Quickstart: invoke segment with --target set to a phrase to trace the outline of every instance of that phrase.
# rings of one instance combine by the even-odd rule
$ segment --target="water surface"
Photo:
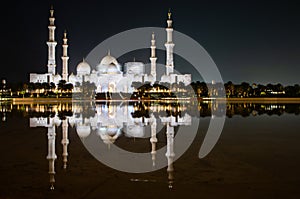
[[[0,198],[98,198],[102,197],[111,198],[255,198],[299,198],[300,175],[299,120],[300,104],[269,104],[235,103],[222,106],[212,103],[170,105],[162,104],[125,103],[79,104],[55,103],[57,104],[1,104],[1,118],[2,118],[0,134],[2,155],[0,169],[1,175]],[[97,160],[84,146],[84,142],[91,138],[96,139],[105,146],[99,154],[109,153],[112,145],[137,153],[149,153],[149,166],[160,164],[154,161],[164,161],[172,163],[160,170],[139,174],[122,172],[109,167]],[[170,161],[171,156],[166,155],[163,159],[153,156],[152,152],[160,149],[168,144],[166,124],[171,117],[175,118],[174,137],[178,131],[178,128],[187,129],[189,125],[193,125],[195,118],[200,120],[196,138],[188,150],[175,162]],[[219,117],[218,113],[226,113],[226,121],[221,135],[213,149],[206,157],[199,159],[198,154],[211,119]],[[151,142],[151,119],[155,118],[157,123],[156,142]],[[172,150],[176,157],[176,143]],[[219,108],[219,112],[214,112],[215,108]]]

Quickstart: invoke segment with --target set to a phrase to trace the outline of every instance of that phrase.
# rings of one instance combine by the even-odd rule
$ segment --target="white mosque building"
[[[83,82],[87,82],[94,83],[96,87],[96,93],[104,93],[108,92],[113,93],[117,93],[121,92],[128,93],[132,93],[135,89],[131,86],[133,82],[151,82],[152,84],[155,82],[179,83],[181,82],[188,86],[191,82],[191,74],[178,75],[174,73],[174,68],[173,49],[175,45],[172,40],[173,34],[172,21],[170,11],[168,14],[167,26],[166,30],[167,34],[167,39],[165,44],[166,50],[166,55],[165,74],[159,78],[157,77],[156,70],[156,60],[157,62],[156,51],[155,36],[152,32],[151,47],[151,55],[150,59],[151,63],[150,75],[145,73],[145,64],[141,62],[128,62],[124,64],[124,67],[119,63],[115,57],[113,57],[109,50],[106,56],[102,58],[98,65],[91,67],[87,61],[83,59],[82,63],[79,63],[76,69],[77,74],[68,74],[68,47],[67,40],[68,42],[66,31],[64,34],[63,42],[62,49],[63,47],[62,64],[62,75],[59,75],[56,71],[56,62],[55,51],[57,43],[55,40],[55,31],[56,27],[54,23],[55,20],[53,7],[51,8],[49,22],[50,20],[49,29],[49,41],[47,42],[48,48],[48,73],[42,74],[30,73],[30,82],[35,83],[53,82],[57,85],[61,79],[69,83],[71,83],[75,86],[74,91],[78,91],[75,85],[82,85]]]

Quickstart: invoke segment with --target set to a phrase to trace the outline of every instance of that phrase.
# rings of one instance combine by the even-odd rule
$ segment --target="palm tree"
[[[261,96],[266,95],[266,88],[267,90],[266,86],[259,84],[257,86],[257,96]]]
[[[142,87],[143,84],[140,82],[132,82],[131,88],[132,86],[137,92],[141,86]]]
[[[82,98],[86,98],[91,99],[95,97],[95,92],[96,88],[97,88],[95,84],[88,81],[86,82],[82,82],[81,89],[82,92],[81,95]]]
[[[170,90],[170,86],[172,85],[168,82],[161,82],[160,84],[164,90],[165,92],[169,92]]]
[[[274,86],[275,91],[280,92],[282,92],[284,89],[283,85],[279,83]]]
[[[37,95],[38,98],[40,93],[40,92],[42,88],[42,84],[38,82],[36,83],[34,83],[35,88]]]
[[[300,85],[299,84],[295,84],[294,87],[295,91],[295,95],[299,97],[300,95]]]
[[[60,92],[62,96],[62,94],[65,90],[66,92],[66,81],[64,80],[60,80],[58,84],[57,83],[57,88]]]
[[[28,88],[29,92],[31,95],[31,97],[34,90],[35,92],[35,84],[31,82],[28,84]]]
[[[286,86],[284,89],[286,96],[291,97],[296,97],[298,95],[297,90],[297,86]],[[298,91],[299,93],[299,90]]]
[[[48,93],[50,88],[50,84],[46,82],[45,82],[43,83],[42,84],[42,88],[44,89],[44,93]]]
[[[71,93],[74,87],[73,84],[69,83],[65,85],[66,91],[69,93]]]
[[[197,81],[197,86],[196,84],[197,92],[197,96],[200,97],[208,97],[208,94],[209,92],[207,84],[205,82],[201,82]]]
[[[56,87],[55,83],[51,82],[49,85],[49,87],[50,85],[49,90],[53,91]]]
[[[228,81],[228,82],[224,84],[224,85],[226,91],[226,95],[227,97],[231,97],[234,96],[235,86],[231,81]]]
[[[249,97],[249,96],[252,92],[251,93],[252,89],[252,88],[249,83],[243,82],[241,83],[242,95],[244,97]]]

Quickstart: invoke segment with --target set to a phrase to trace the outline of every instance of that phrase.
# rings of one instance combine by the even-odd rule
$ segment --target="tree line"
[[[238,98],[261,97],[300,97],[300,88],[299,84],[284,86],[280,83],[276,84],[269,84],[265,85],[259,84],[250,84],[246,82],[242,82],[241,84],[235,84],[230,81],[225,83],[208,83],[197,81],[190,84],[191,85],[186,85],[181,82],[179,83],[168,83],[156,82],[152,85],[149,81],[144,83],[138,82],[132,82],[132,86],[135,90],[134,94],[139,97],[149,97],[150,92],[153,98],[181,96],[179,97],[196,97],[200,98],[211,97],[225,96],[229,98]],[[1,96],[14,97],[71,97],[75,86],[62,80],[56,85],[53,82],[49,83],[26,83],[8,84],[0,83],[0,92]],[[87,93],[90,97],[93,93],[90,88],[95,90],[96,86],[88,82],[84,82],[81,86],[83,93]]]
[[[24,83],[10,84],[6,85],[0,84],[0,88],[6,87],[9,88],[2,92],[2,97],[50,97],[48,98],[54,97],[58,98],[59,97],[71,97],[72,95],[72,91],[74,87],[72,83],[68,83],[64,80],[61,80],[57,85],[53,82],[49,83],[43,82],[45,83]]]
[[[147,92],[160,89],[159,90],[164,93],[172,93],[169,95],[196,97],[200,98],[225,96],[228,98],[238,98],[261,97],[300,97],[300,87],[298,84],[285,86],[279,83],[277,84],[270,84],[264,85],[255,83],[251,85],[247,82],[243,82],[240,84],[234,84],[230,81],[226,83],[208,83],[197,81],[192,83],[189,85],[185,85],[181,82],[177,84],[178,83],[156,83],[152,85],[149,83],[133,82],[132,86],[137,91],[134,91],[140,95],[144,95]]]

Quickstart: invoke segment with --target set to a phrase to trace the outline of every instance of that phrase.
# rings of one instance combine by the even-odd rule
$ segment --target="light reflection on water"
[[[47,155],[50,189],[55,189],[55,179],[56,171],[55,167],[58,157],[56,149],[57,143],[62,145],[61,159],[63,163],[63,169],[68,170],[68,158],[69,154],[68,149],[69,143],[69,128],[74,128],[82,141],[86,140],[91,134],[95,134],[107,145],[108,151],[112,144],[116,144],[116,141],[122,136],[131,139],[147,139],[148,145],[143,149],[134,149],[134,141],[129,150],[142,151],[148,151],[151,155],[149,158],[154,168],[156,164],[156,150],[164,145],[168,145],[166,153],[166,161],[168,162],[167,175],[168,187],[172,188],[175,180],[173,159],[176,154],[172,142],[175,135],[171,135],[167,140],[169,134],[176,134],[176,126],[187,126],[192,125],[192,118],[197,117],[206,117],[211,118],[220,116],[211,111],[218,109],[219,103],[200,103],[195,106],[188,103],[184,104],[152,104],[139,102],[131,103],[109,103],[105,102],[100,104],[88,103],[76,103],[70,104],[66,103],[48,104],[20,104],[16,105],[10,104],[2,104],[0,109],[1,113],[2,122],[7,121],[7,115],[11,114],[15,111],[23,112],[24,116],[29,117],[29,128],[42,127],[47,129]],[[237,115],[244,117],[258,117],[261,115],[276,115],[280,116],[286,114],[299,115],[300,111],[300,104],[276,104],[228,103],[225,109],[218,110],[226,113],[227,117],[231,118]],[[135,182],[156,182],[156,180],[131,178],[130,181]],[[166,126],[167,123],[172,123],[173,129],[169,130]],[[57,141],[56,134],[61,134],[61,140]],[[160,133],[167,136],[156,136]]]

